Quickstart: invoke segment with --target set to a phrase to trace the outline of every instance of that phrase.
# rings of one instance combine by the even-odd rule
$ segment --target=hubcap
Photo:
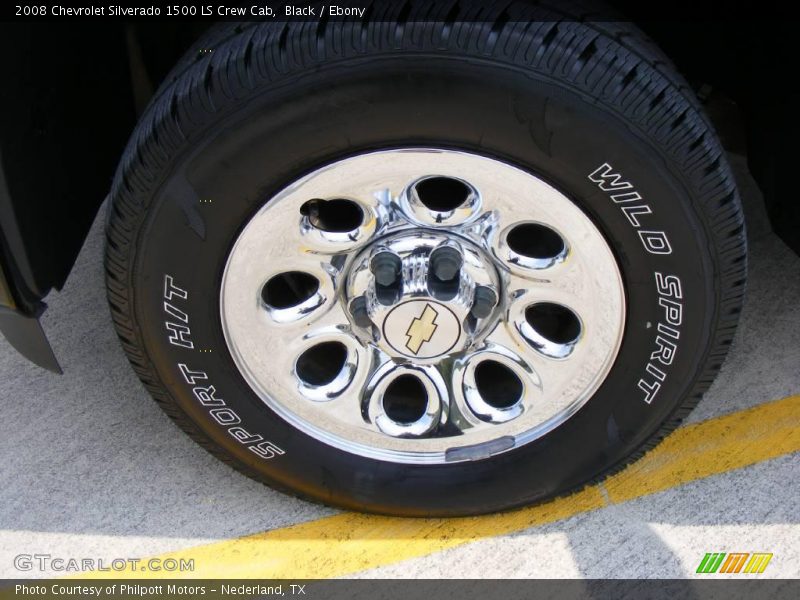
[[[501,287],[500,278],[488,254],[456,231],[440,232],[415,227],[383,238],[370,245],[357,256],[349,272],[344,293],[345,304],[351,308],[356,333],[364,344],[374,343],[391,357],[421,362],[435,362],[447,355],[465,351],[485,329],[497,307],[498,291]]]
[[[589,218],[568,198],[538,178],[506,163],[468,153],[430,148],[367,153],[320,168],[276,194],[246,225],[229,255],[221,287],[221,319],[228,348],[246,381],[268,406],[305,433],[348,452],[394,462],[441,463],[476,459],[507,451],[541,437],[573,415],[597,390],[613,364],[623,333],[625,309],[621,274],[608,244]]]

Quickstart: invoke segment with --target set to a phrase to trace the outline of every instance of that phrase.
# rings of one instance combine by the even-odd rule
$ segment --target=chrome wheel
[[[266,203],[243,229],[229,254],[221,286],[221,320],[228,347],[240,372],[262,400],[296,428],[333,446],[363,456],[403,463],[442,463],[483,458],[518,447],[544,435],[574,414],[595,392],[610,370],[620,345],[625,319],[625,301],[621,275],[613,254],[599,230],[572,201],[542,180],[503,162],[469,153],[432,149],[410,149],[368,153],[328,165],[289,185]]]

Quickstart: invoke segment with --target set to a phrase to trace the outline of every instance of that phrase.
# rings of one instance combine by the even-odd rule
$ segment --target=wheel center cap
[[[345,300],[359,335],[375,344],[390,355],[416,362],[437,362],[441,357],[465,350],[487,326],[496,314],[500,288],[499,276],[486,252],[462,236],[416,228],[385,237],[363,251],[355,261],[349,273]]]
[[[413,358],[427,359],[446,354],[454,348],[462,336],[462,328],[458,318],[447,306],[433,300],[421,299],[406,301],[392,308],[383,321],[383,336],[387,343],[398,353]]]

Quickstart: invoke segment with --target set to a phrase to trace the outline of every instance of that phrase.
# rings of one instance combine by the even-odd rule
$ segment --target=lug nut
[[[355,322],[358,326],[366,328],[370,326],[372,323],[367,311],[367,304],[366,299],[363,295],[354,299],[350,304],[349,308]]]
[[[430,267],[435,277],[441,281],[449,281],[455,278],[459,271],[463,263],[463,258],[460,252],[455,248],[451,246],[443,246],[436,249],[431,253],[430,260]]]
[[[393,285],[399,278],[401,273],[402,261],[399,256],[389,251],[382,251],[373,256],[370,262],[370,269],[379,285],[387,287]]]
[[[484,318],[490,315],[497,302],[497,295],[492,289],[486,286],[478,286],[475,290],[475,294],[473,304],[471,310],[471,314],[477,318]]]

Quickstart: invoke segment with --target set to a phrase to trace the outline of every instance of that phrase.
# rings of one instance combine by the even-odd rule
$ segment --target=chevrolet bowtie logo
[[[406,343],[406,348],[416,355],[419,351],[423,343],[428,342],[431,340],[438,326],[436,320],[438,313],[430,304],[426,304],[425,308],[420,316],[413,319],[406,333],[408,340]]]

